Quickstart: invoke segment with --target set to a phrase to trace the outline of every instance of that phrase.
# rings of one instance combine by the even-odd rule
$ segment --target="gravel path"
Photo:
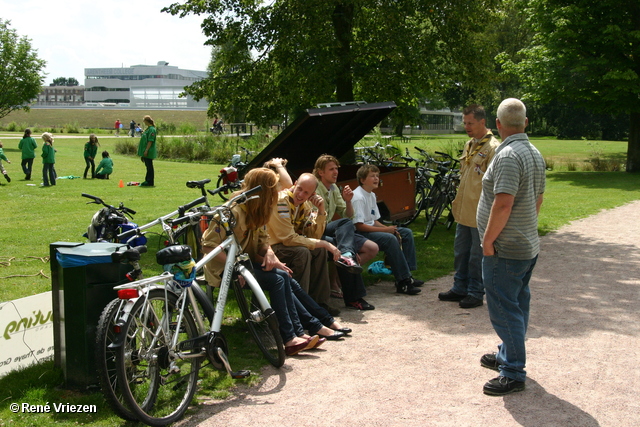
[[[318,350],[288,359],[282,369],[265,368],[263,382],[255,388],[239,387],[230,399],[205,401],[195,413],[177,425],[184,426],[437,426],[581,426],[640,426],[640,376],[638,368],[640,357],[640,312],[638,308],[640,277],[640,200],[571,224],[542,238],[540,257],[532,278],[532,308],[528,338],[528,378],[526,391],[502,397],[489,397],[482,393],[482,385],[496,374],[479,366],[481,354],[495,350],[497,338],[489,322],[486,306],[469,310],[460,309],[456,303],[439,302],[436,294],[451,287],[452,275],[426,284],[420,297],[396,295],[391,283],[380,283],[370,287],[367,299],[377,307],[373,312],[342,311],[341,321],[354,330],[353,336],[341,342],[328,342]]]

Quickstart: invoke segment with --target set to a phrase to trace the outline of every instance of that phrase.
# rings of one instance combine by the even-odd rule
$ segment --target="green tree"
[[[369,102],[394,101],[399,105],[394,114],[396,124],[413,120],[417,115],[419,102],[439,92],[450,79],[452,64],[460,60],[472,65],[479,57],[464,44],[470,32],[483,24],[484,11],[494,0],[329,0],[318,2],[303,0],[284,0],[267,3],[255,0],[189,0],[183,4],[174,4],[163,10],[175,15],[199,14],[205,16],[202,27],[209,44],[217,48],[208,78],[185,89],[198,100],[204,98],[210,100],[210,114],[230,114],[238,110],[243,111],[247,119],[258,123],[281,122],[289,115],[324,102],[347,102],[363,100]]]
[[[0,20],[0,119],[12,111],[21,109],[29,111],[27,103],[36,98],[41,91],[42,85],[44,79],[41,75],[46,63],[37,57],[37,51],[32,49],[30,40],[25,37],[19,37],[16,31],[10,28],[10,21]]]
[[[522,3],[527,6],[530,24],[537,33],[531,45],[524,51],[525,59],[519,63],[505,64],[511,66],[511,72],[521,75],[527,89],[526,98],[543,102],[557,101],[602,114],[629,114],[629,134],[627,160],[627,172],[640,172],[640,4],[637,0],[621,3],[614,0],[529,0]]]
[[[51,86],[67,86],[67,78],[63,77],[60,77],[53,79]]]

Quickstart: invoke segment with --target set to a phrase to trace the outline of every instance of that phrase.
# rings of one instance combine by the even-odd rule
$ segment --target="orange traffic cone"
[[[124,187],[124,184],[122,179],[120,179],[119,183],[119,187],[122,188]]]

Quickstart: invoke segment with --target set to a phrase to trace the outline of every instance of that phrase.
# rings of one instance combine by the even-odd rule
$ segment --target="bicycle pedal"
[[[233,379],[243,379],[249,377],[251,374],[251,372],[247,370],[242,370],[238,371],[230,372],[230,374]]]

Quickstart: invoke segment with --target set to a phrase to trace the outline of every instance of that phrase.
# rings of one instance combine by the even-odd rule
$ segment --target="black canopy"
[[[261,166],[266,161],[275,157],[280,157],[288,160],[287,168],[294,171],[312,169],[316,159],[323,153],[330,154],[341,160],[347,155],[353,152],[354,145],[359,141],[390,113],[397,105],[393,102],[376,103],[309,109],[288,126],[266,147],[255,157],[251,160],[245,171]]]

